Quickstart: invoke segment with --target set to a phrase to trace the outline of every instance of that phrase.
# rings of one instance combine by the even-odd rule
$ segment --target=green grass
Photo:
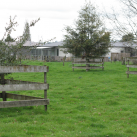
[[[103,72],[100,68],[100,70],[91,70],[87,72],[85,70],[75,69],[73,73],[70,62],[66,62],[64,67],[62,62],[49,62],[45,63],[37,61],[33,62],[30,62],[29,65],[49,65],[49,71],[47,74],[47,83],[49,83],[48,97],[50,100],[50,105],[48,105],[48,112],[44,111],[44,106],[38,106],[10,108],[0,108],[0,137],[48,137],[52,136],[61,137],[123,137],[137,137],[137,85],[136,83],[137,79],[137,75],[129,75],[128,79],[126,73],[127,68],[119,62],[114,63],[106,62],[104,65],[105,68]],[[43,73],[16,73],[9,76],[15,78],[13,79],[39,82],[43,82]],[[20,94],[24,94],[34,96],[43,97],[43,93],[42,89],[37,91],[13,91],[12,93]]]

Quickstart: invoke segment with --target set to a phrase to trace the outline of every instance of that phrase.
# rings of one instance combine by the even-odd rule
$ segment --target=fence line
[[[47,84],[46,77],[46,72],[48,72],[48,66],[30,66],[24,65],[26,66],[0,66],[0,72],[1,74],[2,72],[3,76],[1,79],[1,83],[0,88],[2,92],[1,94],[0,92],[0,98],[4,99],[2,100],[4,101],[0,102],[0,108],[13,107],[30,106],[40,105],[44,105],[45,106],[45,110],[47,110],[47,106],[49,103],[49,99],[47,99],[47,89],[49,89],[49,85]],[[44,83],[29,82],[25,81],[15,80],[9,79],[5,79],[4,77],[4,73],[15,73],[18,72],[44,72]],[[44,90],[44,98],[35,97],[31,96],[21,95],[17,94],[7,93],[7,91],[21,91],[23,90]],[[7,98],[16,99],[20,101],[7,101]]]
[[[124,57],[125,58],[130,57],[130,53],[111,53],[111,61],[122,61]]]
[[[62,62],[64,57],[65,56],[45,56],[31,55],[28,55],[21,57],[22,59],[27,60],[43,60],[49,62],[55,61]],[[65,61],[70,62],[72,61],[74,57],[66,57]],[[102,57],[104,58],[104,62],[108,62],[109,61],[108,57]],[[19,56],[15,57],[18,58],[19,58]],[[83,58],[78,58],[81,59]]]
[[[79,58],[74,58],[73,62],[72,63],[72,68],[74,72],[74,69],[86,69],[86,71],[90,70],[91,69],[100,69],[104,70],[104,63],[103,58],[98,58],[86,59],[88,60]],[[82,65],[80,66],[74,66],[77,64]],[[82,66],[83,65],[85,66]]]
[[[127,67],[126,65],[127,69],[127,73],[126,71],[127,77],[128,78],[129,78],[129,74],[137,74],[137,71],[129,71],[129,68],[137,68],[137,65],[131,65],[129,64],[131,60],[133,64],[133,61],[137,61],[137,57],[131,57],[133,58],[129,58],[125,59],[127,60]]]

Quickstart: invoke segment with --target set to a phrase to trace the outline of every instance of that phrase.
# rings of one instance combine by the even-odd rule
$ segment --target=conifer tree
[[[9,35],[7,35],[7,39],[6,37],[5,42],[14,42],[14,39]]]
[[[122,36],[122,40],[120,41],[125,42],[129,42],[134,40],[134,36],[133,33],[130,33],[126,34]]]
[[[31,36],[30,32],[29,23],[27,22],[26,21],[25,26],[23,36],[24,36],[28,37],[26,39],[26,41],[31,41]]]
[[[71,53],[76,56],[83,56],[83,55],[87,58],[99,57],[106,54],[109,50],[110,44],[110,33],[105,31],[104,26],[103,28],[103,23],[100,18],[99,14],[96,12],[96,8],[89,3],[86,3],[83,8],[79,11],[79,15],[77,20],[75,21],[74,28],[70,26],[65,27],[66,35],[64,35],[63,46],[65,54],[66,52]]]

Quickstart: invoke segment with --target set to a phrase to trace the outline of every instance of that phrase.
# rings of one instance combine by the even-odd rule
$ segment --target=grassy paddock
[[[65,67],[62,62],[49,62],[45,63],[37,61],[34,62],[30,62],[29,65],[49,65],[49,71],[47,74],[47,80],[49,84],[50,88],[48,91],[48,97],[50,100],[50,105],[48,105],[48,110],[46,113],[44,110],[44,106],[38,106],[10,108],[0,108],[0,137],[48,137],[52,136],[61,137],[76,137],[74,136],[83,137],[137,137],[137,85],[136,83],[137,79],[137,75],[130,75],[128,79],[126,73],[127,68],[119,62],[113,63],[108,62],[104,64],[104,71],[100,70],[91,70],[87,72],[85,70],[75,69],[73,73],[70,62],[65,62]],[[15,77],[13,79],[39,82],[43,82],[43,73],[17,73],[8,76],[11,77]],[[11,93],[24,94],[34,96],[43,97],[43,91],[39,90],[37,91],[14,91]]]

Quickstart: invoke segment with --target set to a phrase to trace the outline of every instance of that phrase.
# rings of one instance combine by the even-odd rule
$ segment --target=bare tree
[[[115,30],[116,35],[122,36],[125,35],[129,35],[127,34],[132,33],[136,38],[137,36],[137,22],[136,24],[137,20],[137,1],[135,0],[119,0],[121,5],[121,9],[120,13],[117,13],[116,15],[116,11],[113,9],[112,8],[113,12],[112,14],[106,14],[107,18],[111,21],[111,23],[113,26],[113,33]]]
[[[21,63],[21,59],[23,59],[26,54],[21,50],[24,48],[23,44],[24,45],[26,41],[30,40],[30,27],[36,26],[34,25],[41,19],[39,18],[36,20],[31,21],[30,23],[26,23],[25,26],[25,27],[24,31],[22,35],[15,38],[12,38],[12,39],[14,42],[11,42],[11,39],[6,39],[8,38],[7,37],[11,36],[12,31],[16,31],[16,26],[17,28],[18,24],[15,20],[16,18],[16,15],[14,18],[10,17],[10,21],[9,22],[5,28],[5,32],[3,37],[0,41],[0,66],[4,66],[19,65]],[[39,45],[42,45],[48,42],[53,40],[54,38],[53,39],[43,42],[42,43],[40,39],[37,43],[34,44],[36,45],[31,45],[31,48],[35,48]],[[28,52],[30,51],[30,47],[25,47],[25,49],[26,52]],[[17,55],[18,53],[18,57],[17,59]]]
[[[22,49],[24,44],[28,38],[30,36],[26,33],[23,33],[23,35],[18,37],[14,38],[13,39],[14,42],[11,42],[9,38],[9,42],[7,39],[7,36],[10,36],[12,32],[12,31],[16,31],[16,28],[18,24],[17,23],[15,20],[16,16],[13,18],[10,17],[10,20],[7,26],[6,28],[5,26],[5,32],[3,37],[0,41],[0,64],[1,66],[6,65],[17,65],[21,62],[20,61],[21,58],[16,59],[18,58],[16,58],[17,53],[21,52],[21,48]],[[30,29],[28,28],[33,26],[41,19],[37,19],[37,20],[32,21],[29,26],[26,27],[26,30]],[[34,46],[36,46],[35,44]]]
[[[22,53],[22,49],[24,48],[24,45],[27,40],[30,40],[29,29],[31,27],[35,26],[35,24],[41,19],[39,18],[36,20],[34,20],[29,23],[28,22],[26,26],[25,24],[25,30],[23,34],[22,35],[12,39],[13,42],[11,42],[11,38],[8,37],[11,36],[12,31],[16,31],[16,28],[18,24],[15,20],[16,19],[16,15],[14,18],[10,17],[9,23],[8,23],[6,28],[5,26],[5,32],[1,40],[0,41],[0,66],[10,66],[21,65],[21,61],[24,57],[23,56],[25,55],[23,51]],[[36,45],[41,45],[46,43],[52,40],[54,39],[52,39],[44,42],[38,41],[36,44],[31,46],[32,49],[32,47],[34,48],[38,46]],[[3,80],[5,75],[7,75],[7,73],[0,73],[0,84],[4,84],[4,82]],[[30,47],[25,47],[25,48],[29,49],[27,51],[31,50],[30,49]],[[17,57],[18,54],[20,54],[18,58]]]

